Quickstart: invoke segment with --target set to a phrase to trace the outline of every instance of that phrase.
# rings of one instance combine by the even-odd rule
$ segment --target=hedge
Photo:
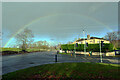
[[[62,46],[61,44],[61,49],[67,51],[65,50],[73,51],[74,49],[74,45],[76,50],[77,51],[84,51],[84,44],[78,44],[78,47],[75,46],[77,45],[71,44],[63,44]],[[100,50],[100,48],[99,44],[88,44],[88,48],[87,46],[86,49],[87,53],[88,51],[99,52]],[[103,52],[105,52],[108,51],[106,52],[111,51],[109,52],[113,51],[113,44],[109,44],[108,43],[104,44],[103,48],[102,46],[101,48],[102,53]]]

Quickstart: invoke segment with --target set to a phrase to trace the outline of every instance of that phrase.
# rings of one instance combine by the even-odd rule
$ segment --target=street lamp
[[[84,42],[84,52],[86,58],[86,46],[85,37],[85,33],[83,29]]]
[[[102,58],[101,47],[105,44],[103,42],[105,41],[100,41],[100,54],[101,64],[103,62]]]

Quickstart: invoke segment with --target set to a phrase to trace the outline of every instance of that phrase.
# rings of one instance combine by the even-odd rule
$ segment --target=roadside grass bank
[[[71,55],[70,53],[57,53],[60,54]]]
[[[8,55],[17,54],[21,54],[33,52],[38,52],[49,51],[51,50],[46,49],[42,49],[30,48],[25,51],[27,52],[23,52],[21,48],[1,48],[2,55]]]
[[[28,79],[26,80],[41,79],[88,79],[86,80],[90,79],[99,80],[97,79],[104,80],[120,80],[119,72],[118,69],[120,69],[120,65],[114,64],[98,63],[85,63],[81,62],[83,63],[62,63],[48,64],[32,67],[20,70],[6,74],[5,73],[2,77],[2,80],[24,80]]]

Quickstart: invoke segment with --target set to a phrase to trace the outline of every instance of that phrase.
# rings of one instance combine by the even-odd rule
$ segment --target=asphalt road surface
[[[14,55],[2,56],[2,74],[4,74],[18,70],[30,67],[39,65],[48,64],[56,63],[55,61],[55,58],[56,52],[54,52],[50,51],[52,52],[40,52],[30,53],[24,54]],[[77,55],[76,57],[69,55],[67,55],[57,54],[57,58],[58,62],[57,63],[68,62],[98,62],[96,63],[100,62],[100,58],[98,57],[93,56],[89,56],[85,57],[84,55]],[[120,64],[118,61],[119,61],[118,58],[103,57],[103,63],[107,63]]]

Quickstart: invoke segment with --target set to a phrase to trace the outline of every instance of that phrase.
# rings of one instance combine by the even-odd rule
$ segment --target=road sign
[[[103,44],[104,41],[101,41],[101,47],[105,46],[104,45],[104,42]]]
[[[113,50],[115,51],[115,55],[120,55],[120,50]]]
[[[86,43],[86,47],[88,47],[88,43]]]

